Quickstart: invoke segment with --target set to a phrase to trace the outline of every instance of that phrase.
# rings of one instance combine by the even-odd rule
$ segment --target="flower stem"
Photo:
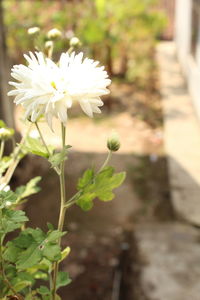
[[[101,167],[98,171],[97,173],[100,173],[107,165],[110,160],[112,155],[112,151],[109,151],[108,155],[107,155],[106,159]]]
[[[61,194],[60,203],[60,211],[58,225],[58,230],[62,232],[64,223],[66,210],[67,208],[65,205],[66,196],[65,177],[65,171],[64,167],[65,165],[65,161],[62,161],[61,164],[60,169],[61,171],[59,176],[60,184],[60,196]],[[57,260],[54,265],[53,283],[52,294],[52,300],[55,300],[56,298],[56,284],[59,266],[59,262]],[[63,150],[65,146],[65,137],[66,129],[62,123],[62,146]],[[58,244],[60,247],[61,243],[61,238],[59,238],[58,240]]]
[[[46,149],[49,156],[51,155],[47,145],[44,139],[41,131],[39,127],[37,122],[35,122],[35,125],[37,129],[43,144]]]

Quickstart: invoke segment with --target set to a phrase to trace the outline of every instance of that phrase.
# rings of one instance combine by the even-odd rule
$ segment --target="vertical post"
[[[14,127],[14,123],[13,110],[12,103],[8,97],[7,95],[8,89],[8,77],[9,79],[8,72],[8,61],[6,43],[6,37],[4,21],[3,4],[3,0],[0,0],[0,118],[4,120],[6,122],[8,126],[13,128]]]

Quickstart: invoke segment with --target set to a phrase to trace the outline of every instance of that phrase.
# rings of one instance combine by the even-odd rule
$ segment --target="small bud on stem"
[[[32,27],[28,29],[28,34],[31,35],[35,35],[39,33],[40,32],[40,28],[38,27]]]
[[[62,32],[56,28],[52,28],[54,29],[49,30],[47,34],[48,39],[52,40],[53,39],[60,38],[62,36]]]
[[[110,151],[114,152],[118,151],[120,147],[120,143],[118,134],[116,132],[112,132],[112,133],[108,139],[107,142],[107,147]]]

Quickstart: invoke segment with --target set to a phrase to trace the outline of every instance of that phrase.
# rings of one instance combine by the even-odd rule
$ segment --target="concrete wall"
[[[200,35],[198,38],[198,43],[197,48],[196,57],[193,56],[191,52],[192,20],[192,0],[176,0],[176,9],[175,32],[175,40],[177,48],[177,55],[181,65],[183,73],[185,76],[188,86],[188,88],[193,99],[197,114],[200,120]],[[200,27],[200,21],[199,24]]]

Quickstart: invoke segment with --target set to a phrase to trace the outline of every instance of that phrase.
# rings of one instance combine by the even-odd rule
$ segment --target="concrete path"
[[[157,224],[152,224],[138,225],[135,229],[135,237],[138,245],[141,270],[140,275],[140,282],[141,294],[146,297],[138,297],[139,300],[147,299],[150,300],[200,300],[200,261],[199,230],[187,225],[177,224]]]
[[[180,217],[195,225],[200,225],[200,131],[199,122],[196,117],[191,97],[189,96],[175,53],[175,46],[173,42],[163,42],[158,45],[157,52],[157,56],[160,72],[161,96],[162,94],[163,103],[165,135],[165,148],[168,159],[169,167],[172,202],[176,213]]]

